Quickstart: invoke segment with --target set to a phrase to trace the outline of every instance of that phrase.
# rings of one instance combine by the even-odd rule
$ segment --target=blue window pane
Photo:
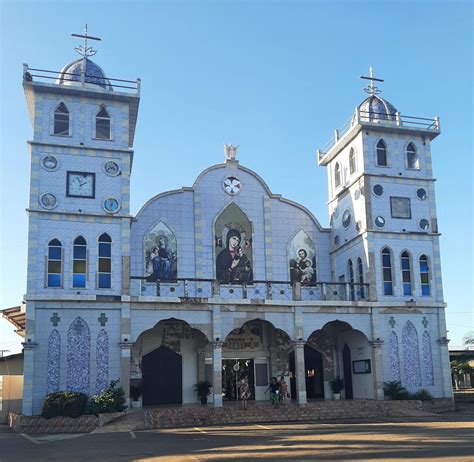
[[[430,294],[430,289],[429,285],[422,285],[422,295],[425,296],[429,296]]]
[[[48,253],[49,259],[61,260],[61,252],[62,248],[60,247],[49,247],[49,251]]]
[[[387,295],[393,295],[393,291],[392,284],[391,282],[384,282],[384,294]]]
[[[109,274],[99,274],[99,288],[110,288],[111,286],[111,275]]]
[[[78,288],[85,288],[86,286],[86,278],[84,274],[74,274],[73,277],[73,287]]]
[[[99,243],[99,256],[102,257],[111,257],[111,244],[107,243]]]
[[[410,266],[409,263],[409,259],[405,258],[402,258],[401,263],[401,265],[402,269],[409,270]]]
[[[391,265],[391,259],[389,254],[384,254],[383,256],[382,254],[383,267],[390,267]]]
[[[61,275],[59,274],[49,274],[48,277],[48,287],[61,287]]]
[[[420,271],[423,272],[428,272],[428,265],[426,261],[420,261]]]
[[[86,247],[84,246],[74,246],[74,254],[73,258],[76,259],[86,259]]]
[[[405,296],[410,295],[412,295],[412,291],[411,284],[403,284],[403,291]]]

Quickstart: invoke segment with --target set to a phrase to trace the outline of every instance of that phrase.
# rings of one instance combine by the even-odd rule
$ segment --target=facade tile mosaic
[[[48,344],[48,349],[47,382],[47,394],[59,391],[60,385],[60,369],[61,347],[61,340],[60,335],[57,329],[53,329],[49,337]]]
[[[400,366],[399,349],[398,342],[398,338],[395,332],[391,331],[389,338],[389,344],[390,360],[391,380],[394,381],[401,381]]]
[[[431,341],[429,333],[425,331],[422,338],[423,362],[423,384],[426,386],[434,386],[434,380],[433,361],[432,356]]]
[[[402,331],[403,362],[404,364],[404,376],[403,385],[410,387],[417,387],[421,386],[421,380],[420,361],[418,339],[418,335],[415,327],[411,321],[407,321]]]
[[[81,317],[77,317],[72,323],[68,331],[67,342],[67,390],[81,392],[88,395],[90,388],[89,384],[90,370],[90,331],[88,325]]]
[[[107,332],[102,328],[99,333],[97,338],[96,353],[96,386],[95,392],[99,393],[107,388],[108,383],[109,361],[109,343],[108,336]]]

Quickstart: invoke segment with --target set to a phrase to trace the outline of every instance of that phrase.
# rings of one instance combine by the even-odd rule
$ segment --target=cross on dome
[[[78,38],[84,38],[84,44],[77,47],[75,47],[75,51],[85,59],[88,57],[94,56],[98,52],[91,47],[88,47],[88,40],[92,40],[101,41],[101,38],[88,35],[88,27],[85,23],[84,34],[76,34],[72,33],[71,36]]]
[[[364,91],[369,94],[374,95],[379,94],[382,92],[379,88],[374,85],[374,81],[381,82],[385,81],[383,79],[375,78],[373,75],[373,68],[371,65],[369,68],[369,76],[362,76],[359,78],[363,79],[370,80],[370,82],[366,88],[364,88]]]

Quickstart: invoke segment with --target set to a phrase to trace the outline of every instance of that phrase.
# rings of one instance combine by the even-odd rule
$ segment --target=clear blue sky
[[[472,2],[397,1],[179,1],[2,1],[1,6],[1,154],[1,308],[19,305],[25,292],[26,272],[29,157],[26,142],[33,135],[21,85],[22,64],[54,70],[77,58],[70,32],[81,33],[86,21],[91,35],[102,36],[95,59],[111,78],[142,79],[142,92],[135,143],[135,158],[132,176],[132,213],[136,214],[144,202],[159,192],[190,185],[204,168],[223,161],[223,143],[240,144],[239,161],[264,177],[272,191],[307,206],[324,226],[328,226],[326,171],[316,165],[315,150],[325,144],[335,129],[344,123],[364,97],[360,77],[373,64],[376,75],[385,79],[382,95],[394,104],[402,114],[441,119],[442,134],[432,145],[439,220],[448,326],[451,346],[458,345],[473,324],[472,221],[472,86]],[[0,323],[0,348],[20,350],[19,339],[3,319]]]

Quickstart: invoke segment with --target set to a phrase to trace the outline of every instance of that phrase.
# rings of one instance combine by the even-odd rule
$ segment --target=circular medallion
[[[375,219],[375,225],[379,228],[383,228],[385,225],[385,219],[381,216],[377,216]]]
[[[47,155],[42,159],[41,163],[44,168],[49,171],[53,171],[57,169],[59,164],[57,159],[55,156],[51,155]]]
[[[384,191],[383,185],[377,184],[373,186],[373,194],[378,197],[382,196]]]
[[[342,219],[342,223],[344,227],[344,228],[348,228],[351,222],[352,217],[351,212],[348,208],[343,214]]]
[[[239,193],[241,188],[241,183],[239,179],[235,177],[227,177],[223,182],[223,187],[226,192],[231,195],[235,195]]]
[[[57,200],[55,196],[53,194],[49,193],[44,193],[40,198],[40,203],[43,208],[48,209],[54,209],[57,205]]]
[[[427,197],[427,193],[425,189],[423,188],[418,188],[416,192],[417,198],[421,200],[425,200]]]
[[[421,219],[419,222],[419,226],[422,231],[427,231],[429,228],[429,221],[426,219]]]
[[[117,176],[120,172],[120,168],[117,162],[113,161],[107,161],[104,165],[104,170],[107,175],[112,176]]]
[[[104,202],[104,208],[106,212],[111,213],[113,214],[118,212],[120,208],[119,202],[114,198],[107,198]]]

